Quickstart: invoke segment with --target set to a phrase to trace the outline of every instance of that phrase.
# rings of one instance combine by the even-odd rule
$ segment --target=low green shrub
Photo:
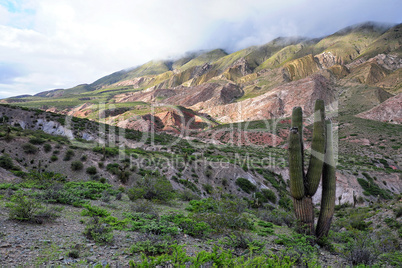
[[[249,193],[256,191],[256,186],[248,180],[244,178],[238,178],[235,183],[241,188],[244,192]]]
[[[193,193],[193,191],[187,189],[185,190],[181,192],[180,192],[178,196],[180,200],[184,201],[199,200],[200,198],[197,194]]]
[[[183,185],[194,192],[200,194],[200,191],[196,185],[192,182],[188,180],[184,179],[178,179],[176,178],[176,181],[181,184]],[[172,177],[172,179],[174,179],[173,177],[175,177],[175,176]]]
[[[30,143],[26,143],[21,146],[23,150],[26,154],[36,154],[38,152],[38,148]]]
[[[116,147],[96,147],[92,149],[94,150],[93,151],[97,153],[103,154],[103,155],[112,157],[118,155],[119,151],[120,150]]]
[[[253,253],[260,252],[264,249],[265,244],[263,241],[254,239],[252,236],[246,233],[242,232],[236,232],[238,231],[231,233],[226,235],[225,237],[221,242],[226,248],[230,248],[236,250],[243,250],[245,251],[241,254],[249,253],[251,250]]]
[[[84,167],[82,162],[77,160],[78,161],[73,161],[71,164],[71,170],[75,171],[79,171],[83,169],[83,167]]]
[[[257,212],[257,217],[258,217],[264,221],[272,223],[279,226],[287,226],[290,228],[294,226],[296,221],[295,217],[293,212],[281,210],[279,209],[274,209],[271,211],[269,211],[265,209],[262,209]]]
[[[208,194],[212,194],[213,190],[213,186],[209,184],[203,184],[202,186],[206,193]]]
[[[402,227],[402,224],[400,223],[395,219],[390,217],[386,218],[385,217],[384,222],[392,229],[394,228],[397,229],[399,228]]]
[[[70,150],[67,150],[63,159],[63,161],[70,161],[75,154],[73,150],[69,149]]]
[[[130,247],[130,252],[132,253],[136,253],[140,252],[146,255],[147,256],[159,256],[157,255],[172,253],[172,245],[176,243],[176,241],[172,241],[171,237],[169,236],[162,236],[150,234],[145,234],[139,238],[139,240]]]
[[[106,209],[94,206],[92,206],[88,204],[84,204],[83,206],[84,210],[81,213],[82,216],[99,217],[106,217],[110,216],[110,211],[109,213]]]
[[[70,251],[69,250],[68,257],[75,259],[79,258],[80,256],[79,251],[76,249],[74,249]]]
[[[41,144],[45,143],[45,140],[41,138],[37,137],[34,137],[30,139],[29,142],[30,143],[36,145],[41,145]]]
[[[106,166],[106,170],[110,172],[111,174],[116,175],[119,173],[119,164],[117,163],[110,163]]]
[[[184,216],[184,215],[180,214],[175,216],[173,220],[176,225],[182,230],[182,232],[191,236],[201,238],[206,236],[213,231],[213,230],[210,225],[205,222],[201,221],[197,221],[193,219]]]
[[[360,178],[357,178],[358,183],[359,183],[366,193],[373,196],[379,196],[384,199],[392,199],[392,195],[385,190],[380,188],[374,181],[368,181],[364,179]]]
[[[398,218],[402,216],[402,205],[397,205],[395,209],[394,208],[395,217]]]
[[[164,177],[153,177],[147,176],[137,182],[135,186],[128,190],[127,194],[130,200],[134,201],[138,199],[156,200],[162,202],[166,202],[174,198],[175,194],[172,186],[170,182]]]
[[[186,210],[197,213],[204,212],[212,212],[217,210],[217,202],[210,198],[206,198],[208,199],[195,200],[191,200],[188,207],[186,207]]]
[[[357,237],[347,244],[344,249],[343,254],[345,258],[352,266],[364,264],[362,265],[370,265],[376,262],[378,255],[373,246],[373,242],[370,237],[366,236]]]
[[[170,220],[162,216],[160,219],[148,214],[142,213],[126,213],[125,216],[130,222],[132,232],[133,231],[139,231],[145,233],[151,233],[157,235],[164,235],[168,234],[171,235],[175,235],[179,233],[178,227],[173,223],[169,221]]]
[[[113,233],[113,229],[106,223],[102,223],[99,219],[98,217],[95,217],[90,220],[83,233],[87,238],[96,242],[97,243],[102,245],[107,244],[112,244],[114,239]]]
[[[91,166],[86,169],[86,173],[90,175],[95,175],[97,172],[97,170],[95,166]]]
[[[262,189],[261,192],[262,194],[266,199],[267,200],[275,204],[277,199],[276,195],[275,194],[272,190],[268,189]]]
[[[77,181],[73,182],[68,182],[64,184],[56,184],[46,187],[44,192],[40,193],[38,197],[45,202],[51,203],[55,203],[66,204],[77,206],[82,206],[86,202],[85,199],[89,199],[93,200],[100,199],[104,191],[111,191],[111,185],[104,183],[92,181],[82,182],[84,181]]]
[[[49,144],[47,143],[43,145],[44,151],[45,152],[47,153],[51,151],[52,150],[52,146]]]
[[[9,209],[9,218],[14,220],[25,221],[34,221],[35,217],[38,212],[42,207],[40,203],[34,199],[29,198],[21,192],[17,192],[16,194],[12,196],[11,200],[12,201],[6,205]]]
[[[275,255],[268,256],[263,254],[259,256],[249,254],[251,255],[248,259],[243,256],[237,257],[234,255],[232,250],[225,250],[217,246],[213,247],[212,252],[201,251],[194,256],[189,256],[183,248],[185,246],[181,246],[173,244],[171,247],[172,252],[155,257],[151,256],[147,257],[144,253],[142,256],[142,262],[136,262],[131,260],[128,265],[132,268],[161,267],[169,266],[176,267],[275,267],[290,268],[295,266],[295,261],[286,256],[282,258]]]
[[[0,167],[1,167],[7,170],[19,170],[21,169],[16,166],[15,166],[11,157],[6,154],[0,156]]]
[[[285,246],[286,248],[283,254],[289,256],[293,260],[295,260],[295,264],[303,267],[312,265],[310,266],[315,267],[311,263],[315,263],[318,250],[314,245],[315,238],[312,236],[308,236],[303,234],[299,234],[294,232],[289,235],[279,234],[275,234],[278,238],[273,241],[276,243]]]
[[[108,217],[100,218],[101,222],[106,223],[112,228],[116,230],[125,230],[129,223],[130,222],[128,218],[124,218],[123,220],[119,220],[119,219],[113,216],[106,216]]]

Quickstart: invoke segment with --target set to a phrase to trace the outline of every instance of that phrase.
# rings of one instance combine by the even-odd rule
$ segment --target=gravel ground
[[[83,234],[88,217],[81,216],[82,209],[71,206],[56,205],[55,208],[62,208],[60,216],[52,222],[46,222],[42,224],[37,224],[14,221],[8,219],[8,211],[3,202],[0,208],[0,267],[72,267],[93,267],[99,264],[103,266],[109,264],[113,267],[128,267],[129,260],[140,261],[140,254],[131,254],[129,250],[133,243],[142,239],[143,234],[137,232],[113,230],[114,244],[101,246],[86,238]],[[179,245],[183,245],[188,255],[194,256],[201,250],[211,251],[213,246],[217,241],[218,237],[213,237],[209,240],[202,240],[181,234],[175,237]],[[91,201],[92,205],[106,207],[115,217],[122,218],[122,213],[129,210],[131,203],[125,195],[122,201],[113,201],[106,203],[99,201]],[[339,256],[333,255],[321,249],[319,255],[320,263],[325,267],[329,266],[336,267],[346,267],[346,263]],[[275,253],[281,251],[284,247],[271,242],[276,236],[265,237],[267,252]],[[172,206],[158,206],[158,210],[162,211],[183,210],[184,205],[179,203]],[[78,258],[68,257],[71,250],[76,250],[80,253]],[[288,228],[282,227],[276,232],[285,233],[289,232]]]

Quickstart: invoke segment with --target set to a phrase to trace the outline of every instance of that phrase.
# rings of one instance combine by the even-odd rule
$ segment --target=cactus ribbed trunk
[[[304,171],[302,127],[302,111],[301,107],[294,107],[292,114],[292,122],[288,140],[289,144],[289,162],[290,192],[293,199],[294,209],[298,224],[298,232],[311,235],[315,233],[318,238],[328,234],[334,210],[335,200],[335,164],[332,145],[332,127],[330,122],[326,128],[325,115],[325,108],[323,100],[317,100],[315,104],[313,134],[311,148],[311,155],[307,175]],[[312,201],[312,197],[316,192],[320,182],[321,176],[323,176],[323,187],[321,209],[316,231],[314,231],[314,207]]]
[[[334,157],[333,146],[332,125],[329,119],[326,123],[327,133],[327,148],[325,154],[325,160],[323,168],[322,195],[321,204],[321,208],[319,217],[316,229],[316,235],[319,240],[322,236],[327,236],[329,231],[333,216],[334,212],[336,195],[336,184],[335,165],[336,165]]]
[[[312,198],[310,197],[306,197],[306,196],[301,199],[294,199],[293,201],[295,213],[298,222],[297,223],[297,228],[299,233],[303,233],[309,235],[313,235],[314,233],[314,211],[313,207]]]

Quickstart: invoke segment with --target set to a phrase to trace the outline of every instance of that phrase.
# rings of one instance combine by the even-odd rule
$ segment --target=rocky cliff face
[[[225,105],[211,106],[205,106],[201,103],[193,106],[190,108],[209,114],[219,121],[224,123],[260,120],[275,118],[286,117],[290,116],[293,107],[298,106],[302,107],[306,115],[311,115],[315,99],[323,99],[330,110],[332,109],[331,105],[336,99],[336,94],[335,89],[331,86],[329,81],[324,76],[316,75],[280,86],[260,96],[235,103]]]
[[[332,52],[328,51],[329,52],[324,52],[315,56],[315,59],[317,59],[322,68],[328,69],[329,68],[335,65],[341,65],[342,63],[342,59],[339,57],[333,54]]]
[[[74,138],[73,131],[69,129],[56,120],[52,120],[50,116],[48,117],[45,116],[39,119],[38,116],[35,116],[35,113],[31,111],[21,111],[21,109],[15,109],[7,107],[0,106],[0,115],[6,115],[9,119],[8,124],[12,125],[19,126],[23,129],[42,130],[46,133],[55,135],[59,135],[64,136],[70,138]]]
[[[402,93],[390,98],[377,106],[373,108],[368,111],[358,114],[357,116],[362,118],[379,121],[384,122],[388,122],[394,124],[402,124]]]
[[[121,103],[128,102],[139,101],[171,105],[178,105],[188,107],[190,107],[198,104],[206,106],[211,106],[227,104],[243,95],[242,91],[237,85],[230,83],[223,85],[215,83],[207,83],[198,86],[190,87],[183,87],[183,86],[170,89],[163,89],[149,90],[145,92],[128,93],[126,94],[116,96],[116,102]]]
[[[292,61],[285,65],[283,72],[284,77],[290,81],[292,81],[304,78],[317,72],[321,69],[321,67],[314,57],[311,54]]]

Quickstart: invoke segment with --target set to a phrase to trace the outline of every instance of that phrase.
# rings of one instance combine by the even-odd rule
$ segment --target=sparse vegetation
[[[5,228],[0,231],[1,246],[7,254],[0,254],[0,266],[45,266],[216,267],[319,267],[324,266],[399,267],[401,262],[402,216],[397,180],[401,172],[397,154],[402,145],[399,135],[402,129],[400,124],[364,119],[357,114],[371,109],[391,97],[399,93],[396,79],[401,72],[385,70],[383,61],[369,60],[380,52],[387,56],[394,47],[396,31],[381,33],[370,26],[351,30],[318,40],[288,41],[277,40],[262,46],[250,48],[227,55],[222,51],[213,51],[171,62],[152,62],[134,69],[117,72],[92,84],[38,95],[6,99],[11,104],[0,104],[0,218]],[[288,131],[292,126],[289,118],[250,121],[222,124],[218,121],[225,116],[225,121],[235,119],[236,111],[224,108],[227,102],[240,102],[266,93],[284,89],[297,94],[314,84],[314,91],[327,90],[329,73],[331,84],[340,94],[337,108],[326,102],[327,107],[335,108],[336,114],[328,114],[339,134],[337,175],[339,180],[358,181],[357,192],[337,197],[329,235],[321,238],[298,233],[301,227],[293,212],[297,209],[289,192],[290,182],[283,171],[289,168],[286,140]],[[206,115],[207,106],[196,104],[198,111],[178,106],[163,106],[164,99],[171,95],[196,102],[200,99],[187,94],[195,89],[207,97],[210,89],[225,94],[213,94],[211,104],[219,97],[219,104]],[[108,123],[118,118],[129,121],[135,117],[150,123],[158,131],[151,133],[130,129],[99,123],[100,118]],[[151,87],[158,89],[153,101],[159,102],[153,107],[144,102],[126,102],[117,96],[148,93]],[[314,132],[306,111],[302,132],[305,148],[313,147]],[[322,51],[334,53],[339,64],[322,71],[318,64]],[[69,111],[87,102],[81,118],[45,112],[37,108]],[[179,112],[183,112],[188,133],[186,139],[165,133],[165,129],[176,132],[182,129],[176,124]],[[39,129],[46,124],[56,133],[64,132],[58,124],[69,125],[74,139],[45,133]],[[263,114],[277,113],[263,107],[257,116],[253,106],[245,105],[246,117],[260,119]],[[311,211],[317,218],[322,201],[314,199]],[[127,79],[138,81],[135,86],[116,86]],[[299,105],[311,111],[310,103],[315,100],[309,97]],[[312,154],[306,149],[303,155],[307,160]],[[290,84],[284,80],[301,79]],[[60,221],[50,222],[60,214]],[[35,224],[50,221],[41,227]]]

